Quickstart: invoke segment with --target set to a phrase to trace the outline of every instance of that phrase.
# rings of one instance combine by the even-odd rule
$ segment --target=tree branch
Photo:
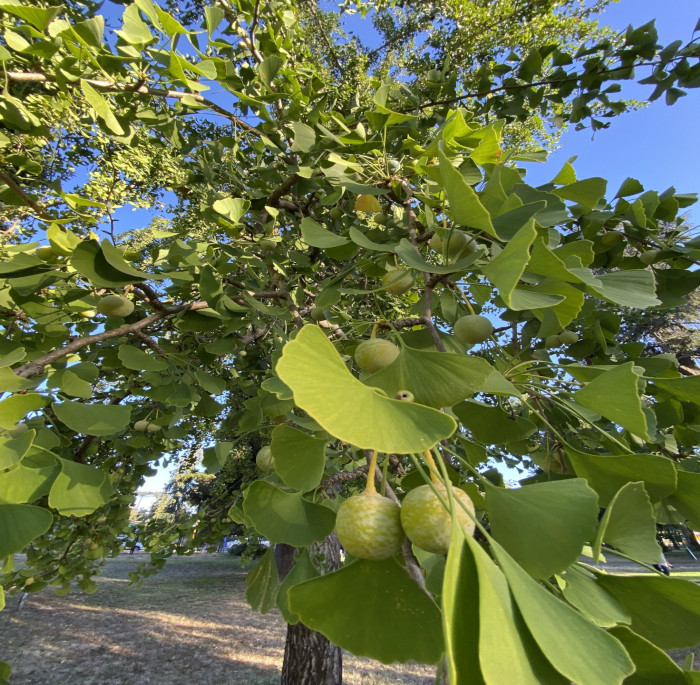
[[[0,180],[4,183],[28,206],[43,219],[50,221],[51,219],[47,212],[28,195],[17,183],[17,182],[8,175],[0,171]]]
[[[185,310],[195,310],[205,308],[209,305],[205,302],[196,302],[189,304],[158,311],[136,322],[97,334],[82,337],[72,340],[61,348],[55,350],[14,370],[15,374],[21,377],[30,378],[40,375],[46,366],[86,346],[100,341],[134,333],[156,322]]]
[[[97,90],[105,92],[130,92],[173,99],[192,98],[197,102],[206,106],[218,114],[227,118],[244,130],[259,137],[261,133],[254,127],[219,105],[199,94],[151,87],[138,83],[115,83],[93,79],[83,79]],[[5,75],[8,80],[19,83],[54,83],[56,78],[40,73],[16,72],[6,72]]]

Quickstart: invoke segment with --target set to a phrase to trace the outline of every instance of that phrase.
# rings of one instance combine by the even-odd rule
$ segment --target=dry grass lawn
[[[49,589],[29,595],[22,610],[17,610],[17,597],[9,599],[7,608],[0,613],[0,659],[10,662],[13,668],[12,685],[186,685],[271,685],[279,682],[286,626],[276,609],[265,617],[251,611],[245,601],[245,572],[234,557],[199,555],[171,560],[159,575],[146,579],[142,587],[129,586],[127,575],[147,555],[139,553],[109,560],[94,594],[75,593],[57,598]],[[386,666],[373,661],[344,654],[344,681],[350,685],[429,684],[434,682],[434,668],[415,664]]]

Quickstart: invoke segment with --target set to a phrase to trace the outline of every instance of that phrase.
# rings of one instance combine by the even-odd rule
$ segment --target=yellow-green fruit
[[[256,456],[256,464],[261,471],[268,473],[274,471],[274,458],[271,452],[270,446],[263,446],[258,452]]]
[[[117,317],[125,317],[129,315],[133,312],[134,308],[133,302],[124,296],[116,295],[108,295],[103,297],[97,305],[97,309],[102,315]]]
[[[88,319],[95,317],[97,315],[97,311],[94,309],[88,309],[90,310],[85,310],[78,312],[79,316]]]
[[[39,246],[35,252],[35,256],[43,261],[50,261],[55,260],[56,254],[50,246]]]
[[[329,212],[329,216],[333,219],[338,219],[342,217],[343,213],[342,209],[341,208],[336,206],[337,207],[332,207]]]
[[[161,430],[161,426],[157,424],[148,422],[146,429],[147,432],[153,433],[157,432]]]
[[[386,273],[382,278],[382,284],[388,292],[398,295],[407,292],[413,284],[413,278],[410,273],[402,269],[396,269]]]
[[[324,310],[320,307],[314,307],[310,312],[311,318],[315,321],[319,321],[325,319],[325,314]]]
[[[336,519],[336,533],[341,544],[347,552],[360,559],[379,560],[394,556],[401,548],[404,535],[400,524],[400,509],[393,501],[378,494],[365,492],[344,501],[339,508]]]
[[[380,225],[385,225],[388,221],[388,216],[385,212],[380,212],[374,215],[374,222]]]
[[[356,211],[359,211],[371,213],[381,213],[381,206],[377,198],[372,195],[359,195],[355,202],[354,206]]]
[[[559,333],[559,338],[562,344],[567,345],[571,345],[579,341],[579,335],[572,331],[564,330],[560,335]]]
[[[475,251],[478,244],[473,238],[462,231],[454,230],[450,232],[446,231],[444,237],[447,242],[446,248],[443,240],[436,232],[429,241],[429,247],[437,252],[443,253],[446,252],[451,259],[458,256],[463,257]]]
[[[144,432],[148,431],[148,427],[151,423],[147,420],[140,420],[135,422],[133,428],[137,431]]]
[[[459,318],[455,323],[453,328],[455,337],[463,343],[472,344],[482,343],[486,340],[493,334],[494,330],[492,323],[484,316],[471,314]]]
[[[648,250],[641,253],[639,256],[640,261],[644,264],[647,265],[653,264],[657,259],[659,254],[659,250]]]
[[[359,344],[355,351],[354,357],[360,369],[368,373],[375,373],[388,365],[396,359],[400,351],[398,347],[388,340],[379,338],[372,338]]]
[[[545,348],[555,348],[559,347],[562,343],[559,335],[551,335],[545,338]]]
[[[401,508],[401,524],[406,535],[414,545],[426,551],[441,554],[446,554],[449,548],[451,536],[451,516],[431,487],[427,484],[410,491],[404,499]],[[459,523],[468,535],[472,535],[476,524],[459,503],[455,501],[455,512]],[[474,507],[469,497],[464,491],[453,487],[452,491],[455,498],[460,500],[473,515]],[[435,488],[441,493],[443,499],[447,502],[447,491],[443,484],[434,484]]]

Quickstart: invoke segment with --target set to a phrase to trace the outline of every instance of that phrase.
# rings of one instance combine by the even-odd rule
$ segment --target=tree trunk
[[[311,630],[301,623],[294,625],[288,625],[281,679],[281,685],[342,685],[342,656],[340,648],[332,643],[321,634]],[[320,572],[328,572],[340,568],[340,546],[334,533],[320,543],[313,545],[310,551],[314,557],[323,555]],[[287,575],[293,566],[295,548],[285,544],[279,544],[274,547],[280,581]]]

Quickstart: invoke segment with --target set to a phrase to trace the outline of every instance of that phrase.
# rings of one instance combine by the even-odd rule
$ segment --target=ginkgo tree
[[[637,78],[670,104],[700,83],[699,43],[659,45],[653,23],[571,49],[570,43],[528,43],[504,57],[496,50],[469,79],[458,69],[423,78],[364,75],[353,98],[346,77],[358,74],[365,58],[326,29],[332,18],[314,4],[239,0],[200,5],[201,27],[147,0],[122,5],[112,31],[87,5],[13,2],[1,2],[3,91],[0,95],[0,197],[4,222],[0,271],[0,522],[4,585],[11,590],[95,591],[94,576],[107,557],[118,553],[136,491],[158,461],[201,448],[207,473],[236,474],[192,520],[152,520],[142,531],[154,568],[240,524],[275,543],[247,575],[247,598],[257,611],[277,607],[290,626],[282,678],[287,683],[340,683],[340,647],[386,662],[413,660],[435,665],[451,683],[611,685],[624,682],[693,683],[698,676],[675,665],[663,651],[700,642],[700,588],[690,582],[657,574],[656,523],[683,520],[700,529],[700,377],[684,374],[673,354],[648,355],[644,344],[617,340],[628,312],[679,308],[700,283],[700,247],[682,217],[695,195],[646,189],[632,177],[611,190],[602,177],[580,179],[568,162],[545,185],[530,186],[521,162],[544,159],[517,130],[539,113],[601,123],[627,106],[611,99],[623,80]],[[120,233],[117,210],[127,202],[158,212],[151,224]],[[617,575],[604,569],[612,556],[637,562],[644,575]],[[506,488],[494,462],[518,467],[525,477],[518,488]],[[348,554],[340,561],[335,519]],[[265,469],[253,470],[261,447]],[[531,13],[556,11],[531,3]]]

